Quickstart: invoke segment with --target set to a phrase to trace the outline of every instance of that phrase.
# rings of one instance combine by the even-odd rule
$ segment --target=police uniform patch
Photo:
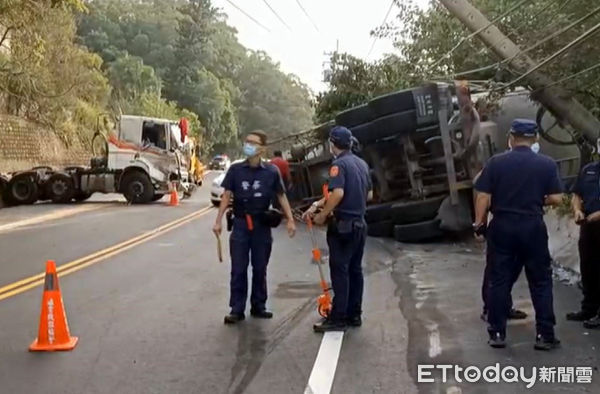
[[[337,166],[332,166],[330,169],[330,175],[331,177],[335,177],[338,176],[339,172],[339,167]]]

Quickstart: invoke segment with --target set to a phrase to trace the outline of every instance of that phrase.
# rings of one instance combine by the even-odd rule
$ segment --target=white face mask
[[[535,154],[539,153],[540,149],[540,144],[538,142],[534,142],[536,143],[532,144],[531,149]]]

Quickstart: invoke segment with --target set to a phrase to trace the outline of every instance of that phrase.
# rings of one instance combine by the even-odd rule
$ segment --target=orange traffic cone
[[[61,292],[59,286],[55,262],[50,260],[46,264],[46,271],[39,328],[38,337],[29,347],[29,351],[61,351],[72,350],[77,344],[78,338],[70,336],[66,315],[63,304]]]
[[[173,183],[172,185],[170,195],[169,207],[170,206],[178,206],[179,204],[179,200],[176,187]]]

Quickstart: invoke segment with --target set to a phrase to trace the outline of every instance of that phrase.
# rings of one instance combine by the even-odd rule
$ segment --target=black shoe
[[[313,325],[313,330],[316,332],[342,331],[346,331],[347,327],[346,323],[342,321],[337,321],[326,319],[320,323],[318,323]]]
[[[560,342],[561,341],[556,338],[545,338],[540,335],[539,334],[536,338],[536,344],[534,345],[534,349],[537,350],[545,351],[549,351],[560,347]]]
[[[592,318],[588,320],[586,320],[583,324],[583,326],[588,329],[600,329],[600,316],[596,316]]]
[[[264,319],[270,319],[273,317],[273,313],[269,311],[265,310],[255,311],[256,310],[251,310],[251,316],[255,318]]]
[[[505,348],[506,346],[506,342],[504,337],[498,332],[494,333],[489,333],[490,337],[489,341],[488,339],[488,344],[493,348]]]
[[[355,316],[347,319],[347,325],[351,327],[360,327],[362,324],[362,319],[360,315],[359,316]]]
[[[577,321],[582,322],[591,319],[595,316],[595,313],[591,313],[583,311],[578,311],[580,312],[575,312],[569,313],[566,315],[566,319],[570,321]]]
[[[521,320],[526,319],[528,315],[524,312],[520,310],[515,309],[511,309],[509,313],[508,318],[510,320]]]
[[[243,314],[232,313],[224,317],[224,324],[235,324],[245,319],[245,315]]]

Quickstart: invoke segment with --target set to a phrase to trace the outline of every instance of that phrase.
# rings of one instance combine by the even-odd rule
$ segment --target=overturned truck
[[[273,143],[287,146],[294,186],[289,195],[294,205],[301,207],[320,197],[322,186],[326,181],[332,157],[329,153],[327,135],[333,124],[348,126],[360,143],[359,154],[369,165],[374,186],[374,202],[366,209],[370,236],[392,237],[401,242],[422,241],[440,236],[445,232],[459,232],[471,229],[473,209],[472,180],[490,156],[506,148],[507,123],[503,118],[501,126],[490,118],[481,118],[473,103],[470,90],[466,84],[458,82],[453,86],[442,84],[429,84],[375,98],[366,104],[339,113],[334,121]],[[577,173],[579,156],[575,147],[568,152],[560,151],[559,156],[568,156],[560,162],[569,164],[561,171],[566,179]],[[536,107],[529,102],[518,106],[527,113],[518,115],[535,117]],[[506,117],[505,112],[498,119]]]

